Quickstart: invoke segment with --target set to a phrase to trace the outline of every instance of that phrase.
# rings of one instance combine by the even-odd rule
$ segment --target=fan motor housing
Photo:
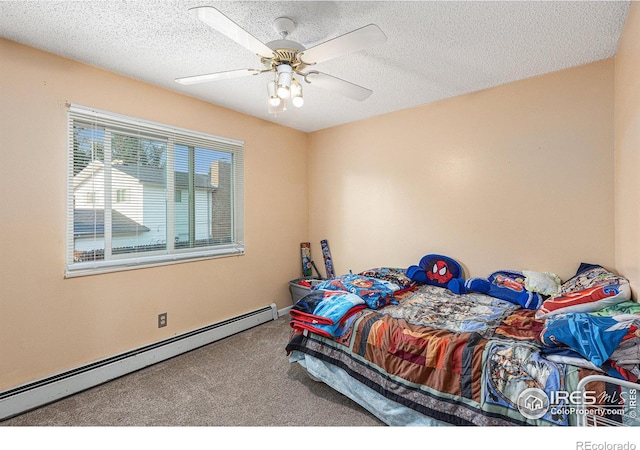
[[[266,45],[274,51],[274,57],[270,58],[262,58],[262,62],[265,66],[270,67],[275,69],[279,64],[284,63],[291,65],[294,71],[301,70],[308,65],[301,61],[297,55],[306,49],[302,45],[290,40],[278,40],[267,43]]]
[[[306,49],[303,45],[297,42],[287,39],[287,36],[295,30],[296,26],[295,22],[291,19],[287,17],[278,17],[273,24],[273,29],[283,38],[276,40],[264,44],[274,51],[274,58],[262,58],[262,62],[265,66],[275,70],[279,64],[287,64],[291,66],[294,71],[298,71],[307,66],[299,60],[298,55]]]

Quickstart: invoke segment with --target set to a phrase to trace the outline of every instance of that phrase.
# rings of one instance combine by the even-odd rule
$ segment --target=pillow
[[[503,270],[494,272],[486,278],[470,278],[465,283],[465,287],[467,291],[477,292],[517,304],[527,309],[535,310],[539,308],[542,302],[542,296],[538,293],[527,290],[525,286],[525,277],[522,272]]]
[[[356,274],[347,274],[328,280],[326,280],[316,285],[313,289],[317,290],[346,291],[356,295],[363,299],[370,309],[378,309],[392,303],[397,303],[394,297],[394,293],[401,289],[398,285],[385,280],[381,280]]]
[[[429,254],[422,257],[418,266],[413,265],[408,268],[406,273],[409,278],[416,282],[448,288],[456,294],[462,294],[464,290],[463,270],[459,263],[451,258],[446,256],[435,254]]]
[[[561,313],[578,313],[598,311],[606,307],[630,300],[631,296],[630,284],[628,280],[613,273],[598,265],[582,263],[575,276],[563,283],[559,293],[547,299],[536,313],[536,318],[540,319]]]
[[[527,290],[532,292],[536,292],[546,296],[556,295],[560,292],[561,284],[560,278],[555,274],[548,272],[538,272],[525,270],[522,272],[525,277],[524,285]]]

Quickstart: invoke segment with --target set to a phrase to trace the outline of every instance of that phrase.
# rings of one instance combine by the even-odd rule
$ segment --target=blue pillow
[[[487,278],[470,278],[465,283],[466,290],[476,292],[483,293],[490,296],[508,301],[515,304],[518,304],[524,308],[535,310],[541,306],[543,298],[539,293],[528,291],[525,286],[525,277],[522,272],[514,271],[498,271],[493,273]]]

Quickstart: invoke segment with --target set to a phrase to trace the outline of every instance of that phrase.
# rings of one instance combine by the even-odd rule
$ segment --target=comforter
[[[307,354],[341,368],[352,377],[387,398],[427,416],[449,424],[491,426],[516,425],[575,425],[575,397],[571,396],[581,378],[595,372],[589,368],[548,360],[540,352],[542,344],[538,338],[546,322],[535,318],[535,311],[520,308],[512,303],[477,293],[458,295],[444,288],[423,284],[399,300],[397,305],[390,305],[378,310],[362,309],[349,316],[348,324],[333,336],[324,336],[294,328],[286,351]],[[623,407],[620,395],[615,395],[605,383],[599,383],[590,401],[606,407],[603,413],[615,416],[615,408]]]

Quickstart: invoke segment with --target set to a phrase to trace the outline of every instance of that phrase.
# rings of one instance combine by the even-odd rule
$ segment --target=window
[[[127,201],[127,190],[125,189],[117,189],[116,192],[116,202],[119,203],[123,203]]]
[[[244,254],[243,213],[243,143],[236,141],[77,106],[70,105],[68,115],[68,149],[69,153],[67,231],[67,277],[172,263],[188,260]]]

